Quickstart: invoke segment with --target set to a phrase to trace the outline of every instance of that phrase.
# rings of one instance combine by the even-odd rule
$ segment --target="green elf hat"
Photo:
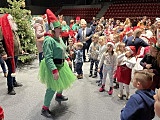
[[[61,27],[61,25],[57,18],[53,13],[51,10],[47,9],[46,11],[48,22],[49,25],[51,30],[54,30],[54,28]]]

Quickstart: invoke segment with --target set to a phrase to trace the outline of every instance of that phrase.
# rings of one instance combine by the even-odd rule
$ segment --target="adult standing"
[[[39,54],[39,64],[43,58],[43,52],[42,47],[44,39],[44,33],[45,33],[43,25],[43,18],[42,17],[38,17],[37,20],[36,20],[34,25],[33,26],[35,30],[36,42],[37,49]]]
[[[77,37],[77,41],[84,43],[83,44],[83,58],[85,62],[86,60],[85,50],[87,49],[87,53],[88,52],[90,44],[91,44],[91,38],[93,34],[93,33],[92,29],[87,27],[87,23],[83,18],[81,21],[81,27],[78,31]]]
[[[8,94],[10,95],[14,95],[17,93],[14,91],[14,87],[19,87],[23,85],[19,83],[18,83],[15,78],[16,65],[18,60],[18,56],[20,53],[21,51],[23,54],[23,51],[22,51],[19,39],[19,37],[16,31],[18,30],[17,26],[13,19],[13,17],[9,14],[4,14],[0,19],[0,24],[3,35],[3,37],[0,41],[0,48],[1,52],[0,52],[3,59],[5,59],[6,65],[7,63],[8,71],[7,81],[8,89]]]
[[[76,18],[76,23],[72,25],[72,30],[77,31],[80,29],[80,17],[78,15]]]
[[[76,77],[72,72],[70,68],[66,62],[65,63],[65,59],[67,60],[70,65],[71,63],[71,62],[66,54],[66,47],[62,40],[60,36],[61,29],[61,25],[60,23],[54,14],[48,9],[46,11],[48,22],[52,31],[51,32],[52,34],[45,37],[44,44],[43,42],[43,47],[44,59],[41,61],[39,75],[41,82],[47,86],[47,88],[44,100],[44,104],[42,108],[41,114],[46,117],[48,118],[52,118],[51,111],[50,113],[49,107],[52,99],[56,91],[56,96],[55,100],[58,101],[65,101],[69,99],[61,94],[64,89],[66,89],[75,81]]]

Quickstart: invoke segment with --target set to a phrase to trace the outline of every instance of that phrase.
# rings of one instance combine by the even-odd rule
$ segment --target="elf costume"
[[[67,55],[66,54],[66,47],[63,41],[60,37],[58,38],[56,37],[46,36],[43,45],[44,58],[41,62],[40,66],[39,75],[41,82],[47,86],[46,94],[45,95],[44,104],[42,108],[42,113],[40,113],[46,117],[52,117],[52,116],[49,110],[50,103],[52,99],[55,92],[57,92],[56,97],[55,99],[58,101],[65,101],[69,99],[62,95],[62,91],[65,89],[69,88],[72,83],[76,80],[76,77],[72,72],[68,65],[65,61],[66,58],[67,62],[69,59]],[[47,8],[46,12],[48,19],[48,23],[49,23],[52,30],[55,29],[59,29],[59,27],[61,27],[60,23],[54,14],[48,9]],[[59,74],[58,80],[56,80],[55,81],[54,76],[56,73],[60,73]]]

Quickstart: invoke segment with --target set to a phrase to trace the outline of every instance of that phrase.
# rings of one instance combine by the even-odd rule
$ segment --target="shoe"
[[[106,86],[104,85],[103,84],[99,90],[99,92],[104,92],[105,91],[104,87]]]
[[[16,82],[12,85],[15,87],[19,87],[24,86],[20,83]]]
[[[92,77],[92,74],[90,74],[89,77]]]
[[[98,86],[101,86],[102,84],[102,82],[98,83]]]
[[[92,78],[96,78],[97,76],[98,75],[94,75],[93,77],[92,75]]]
[[[100,83],[101,81],[102,80],[97,80],[96,83]]]
[[[123,90],[120,90],[120,94],[119,92],[118,97],[121,99],[119,100],[123,100],[123,96],[124,98],[123,94]]]
[[[109,95],[112,95],[113,91],[113,88],[111,86],[110,89],[108,92]]]
[[[67,101],[68,99],[68,98],[62,95],[60,96],[56,96],[55,100],[58,101]]]
[[[16,93],[14,90],[14,89],[10,90],[8,92],[9,95],[15,95]]]
[[[114,78],[113,83],[116,83],[116,78]]]
[[[78,79],[83,79],[83,75],[80,74],[78,75],[77,76]]]
[[[83,79],[83,74],[80,74],[80,79]]]
[[[41,116],[42,115],[48,118],[53,118],[50,111],[49,110],[49,109],[46,110],[42,108],[41,112]]]
[[[129,93],[126,93],[126,99],[127,101],[130,97]]]
[[[7,77],[8,75],[8,73],[6,71],[4,74],[4,77]]]
[[[117,82],[116,85],[115,84],[114,89],[118,89],[119,88],[119,84]]]

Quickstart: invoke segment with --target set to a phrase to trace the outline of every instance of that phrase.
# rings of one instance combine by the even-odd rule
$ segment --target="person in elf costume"
[[[18,83],[15,78],[16,64],[17,64],[18,56],[21,52],[23,55],[24,51],[21,49],[20,40],[19,42],[19,37],[16,31],[18,30],[17,27],[16,23],[14,22],[13,17],[9,14],[4,14],[0,19],[0,27],[1,27],[0,31],[2,31],[2,34],[0,38],[0,52],[2,57],[5,61],[7,65],[8,69],[7,81],[8,89],[8,94],[10,95],[14,95],[17,93],[14,91],[14,87],[19,87],[23,85],[19,83]]]
[[[76,79],[76,77],[72,72],[69,66],[65,60],[66,59],[70,65],[71,63],[66,53],[66,47],[61,37],[60,38],[61,27],[60,23],[54,14],[48,9],[46,11],[48,22],[50,26],[52,35],[45,36],[45,39],[43,44],[43,48],[44,58],[41,62],[40,66],[39,75],[40,81],[47,86],[47,88],[44,100],[44,104],[42,107],[41,115],[42,115],[48,118],[52,118],[54,116],[52,116],[50,111],[49,108],[51,101],[56,91],[56,96],[55,100],[58,101],[64,101],[68,100],[68,98],[62,95],[62,91],[65,89],[69,88],[71,85]]]
[[[76,23],[74,25],[73,23],[72,30],[77,31],[80,29],[80,17],[78,15],[76,18]]]

